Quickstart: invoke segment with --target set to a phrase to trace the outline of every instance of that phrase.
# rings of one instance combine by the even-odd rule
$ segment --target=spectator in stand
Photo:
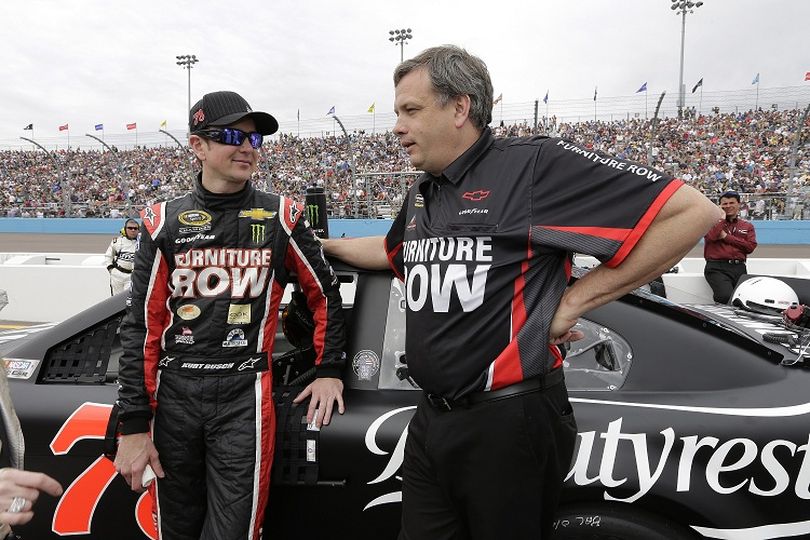
[[[738,114],[690,115],[682,119],[661,118],[650,149],[650,119],[567,123],[552,117],[535,130],[528,120],[493,128],[496,137],[521,136],[539,132],[583,142],[586,147],[653,166],[673,174],[706,193],[721,193],[727,189],[755,193],[753,218],[793,217],[790,208],[774,209],[777,204],[783,205],[789,178],[789,159],[802,109],[753,111]],[[409,160],[391,132],[370,134],[360,131],[349,134],[352,154],[348,155],[345,136],[299,137],[285,133],[266,143],[260,152],[257,187],[298,198],[309,183],[324,187],[330,194],[334,213],[354,213],[356,196],[359,208],[381,202],[398,208],[413,176],[367,177],[363,173],[412,172]],[[175,198],[191,189],[192,161],[188,150],[175,147],[159,147],[107,152],[73,150],[56,152],[58,161],[67,165],[74,214],[90,217],[109,217],[113,209],[126,210],[128,198],[134,212],[153,202]],[[30,151],[0,151],[0,216],[31,216],[56,217],[63,214],[62,173],[54,160],[43,160],[41,153]],[[810,184],[810,144],[800,145],[797,160],[797,189]]]
[[[739,217],[740,203],[740,195],[734,191],[727,191],[720,196],[719,205],[725,213],[725,218],[717,222],[704,237],[704,257],[706,261],[704,276],[712,289],[715,302],[723,304],[728,303],[741,276],[747,273],[746,261],[749,254],[753,252],[757,245],[755,230],[753,224]]]

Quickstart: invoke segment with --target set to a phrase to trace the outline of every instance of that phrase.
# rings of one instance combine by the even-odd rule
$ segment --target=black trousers
[[[723,304],[728,304],[738,281],[741,276],[747,273],[747,269],[745,263],[736,264],[723,261],[707,261],[704,270],[704,276],[712,289],[714,301]]]
[[[259,540],[268,496],[275,435],[275,421],[271,389],[272,377],[271,371],[222,375],[190,376],[169,370],[160,370],[158,379],[157,404],[153,430],[153,439],[166,475],[149,486],[156,503],[156,518],[160,540]]]
[[[548,389],[446,411],[433,408],[424,397],[409,425],[403,465],[403,495],[401,540],[539,540],[550,538],[563,481],[571,463],[577,430],[564,382]]]

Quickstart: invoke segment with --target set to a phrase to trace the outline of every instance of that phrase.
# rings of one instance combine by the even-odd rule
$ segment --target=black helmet
[[[284,309],[282,313],[282,330],[289,343],[294,347],[300,349],[311,347],[313,343],[314,325],[313,315],[308,308],[306,302],[306,296],[301,291],[296,291],[292,293],[290,302]]]

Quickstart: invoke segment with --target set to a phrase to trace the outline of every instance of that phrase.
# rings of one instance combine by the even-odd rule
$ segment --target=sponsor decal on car
[[[197,306],[193,304],[186,304],[177,308],[176,312],[179,317],[184,320],[193,320],[200,316],[202,310]]]
[[[243,324],[249,324],[251,321],[251,304],[230,304],[227,319],[227,324],[234,324],[238,325]]]
[[[195,343],[195,342],[192,330],[188,327],[181,327],[181,334],[173,336],[176,344],[181,344],[190,345]]]
[[[229,348],[247,346],[248,342],[245,338],[244,330],[236,328],[230,331],[225,339],[222,343],[222,347]]]
[[[380,360],[378,356],[374,351],[368,350],[362,350],[355,355],[352,361],[352,367],[353,371],[360,380],[370,380],[379,372],[380,366]]]
[[[680,434],[671,426],[661,430],[660,434],[634,433],[623,427],[623,417],[618,417],[601,430],[580,432],[576,455],[565,480],[580,486],[595,484],[602,487],[604,500],[633,503],[649,493],[667,469],[674,468],[676,492],[702,491],[708,489],[720,495],[730,495],[741,490],[763,497],[775,497],[791,491],[798,500],[810,501],[810,441],[794,441],[783,439],[757,442],[745,436],[724,440],[708,435]],[[394,449],[390,451],[382,450],[377,443],[377,434],[385,423],[401,413],[410,413],[416,406],[409,406],[386,412],[371,423],[365,434],[366,447],[372,454],[390,457],[379,476],[366,483],[377,484],[400,476],[407,431],[407,423]],[[697,413],[776,417],[810,414],[810,403],[792,407],[731,409],[672,407],[678,409],[692,409]],[[376,498],[365,506],[364,511],[381,504],[401,502],[401,491],[393,491]],[[611,402],[612,405],[670,408],[664,405]],[[636,474],[618,473],[617,469],[624,463],[632,463]],[[606,403],[600,400],[571,398],[571,402]],[[810,523],[804,522],[803,532],[810,532]],[[769,527],[783,527],[791,524],[774,524]],[[695,459],[700,452],[702,459]]]
[[[91,526],[96,509],[107,488],[117,475],[113,462],[103,456],[100,456],[72,481],[59,500],[53,515],[52,531],[59,536],[91,535]],[[107,425],[112,405],[84,402],[64,422],[49,445],[52,453],[57,456],[66,455],[78,441],[89,439],[104,439]],[[149,491],[142,493],[135,506],[134,513],[136,522],[145,536],[152,540],[157,540],[157,531],[152,515],[153,499]]]
[[[3,358],[2,360],[5,371],[8,378],[21,379],[29,379],[35,372],[40,360],[25,359]]]

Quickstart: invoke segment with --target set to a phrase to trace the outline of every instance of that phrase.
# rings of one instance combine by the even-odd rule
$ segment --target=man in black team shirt
[[[577,429],[563,379],[558,344],[583,336],[573,328],[579,316],[657,277],[688,251],[720,216],[717,208],[700,193],[664,173],[587,150],[575,144],[549,137],[494,139],[490,130],[493,89],[485,63],[458,47],[446,46],[429,49],[398,66],[394,74],[396,124],[394,129],[414,166],[426,172],[414,184],[387,237],[325,241],[326,252],[361,267],[382,269],[390,266],[405,283],[407,299],[406,356],[410,375],[426,391],[409,426],[403,466],[402,538],[409,540],[466,539],[538,540],[549,537],[562,483],[571,461]],[[572,251],[593,254],[604,263],[566,290]]]

